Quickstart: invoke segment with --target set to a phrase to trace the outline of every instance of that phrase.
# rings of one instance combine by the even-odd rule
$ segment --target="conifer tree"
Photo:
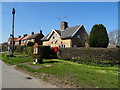
[[[102,47],[106,48],[108,46],[109,40],[107,32],[105,27],[101,24],[97,24],[93,26],[91,32],[90,33],[89,42],[89,46],[92,47]]]

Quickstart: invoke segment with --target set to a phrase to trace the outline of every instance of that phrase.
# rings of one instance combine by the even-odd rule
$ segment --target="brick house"
[[[42,41],[41,40],[44,36],[42,32],[42,30],[40,30],[40,33],[34,34],[34,33],[33,31],[31,36],[27,38],[28,42],[30,41],[31,42],[39,44],[37,45],[42,45]]]
[[[12,38],[9,38],[8,41],[8,46],[12,46]],[[15,43],[18,38],[15,37],[14,40]]]
[[[41,40],[43,41],[43,45],[46,46],[56,47],[55,46],[66,48],[65,47],[69,48],[74,47],[74,48],[77,47],[88,47],[87,41],[88,39],[88,35],[83,25],[79,25],[71,27],[68,27],[68,23],[63,21],[61,23],[60,30],[56,30],[54,29],[47,35],[43,38]]]
[[[24,34],[23,38],[21,40],[21,44],[19,45],[27,45],[28,41],[27,39],[32,35],[30,35]]]
[[[18,37],[15,42],[15,45],[21,45],[21,41],[23,37],[19,36]]]
[[[25,34],[23,38],[21,40],[21,45],[27,45],[29,41],[30,42],[37,43],[38,45],[42,45],[41,37],[42,39],[44,36],[42,33],[41,29],[40,32],[41,33],[34,34],[34,32],[30,33],[32,34],[30,35]]]

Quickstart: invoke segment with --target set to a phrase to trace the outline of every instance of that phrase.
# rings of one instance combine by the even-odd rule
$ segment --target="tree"
[[[115,30],[110,32],[109,33],[109,45],[115,45],[119,47],[120,47],[120,30]]]
[[[101,24],[97,24],[93,26],[91,32],[90,31],[89,42],[89,46],[92,47],[102,47],[106,48],[108,46],[109,40],[107,32],[105,27]]]

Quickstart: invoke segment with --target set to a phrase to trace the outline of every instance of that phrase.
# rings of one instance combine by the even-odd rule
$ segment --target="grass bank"
[[[18,67],[31,72],[43,73],[48,75],[57,76],[56,80],[57,79],[61,79],[66,80],[70,83],[69,84],[75,85],[77,87],[92,88],[90,87],[105,88],[118,88],[118,68],[110,67],[102,67],[94,66],[79,64],[68,61],[60,60],[56,59],[52,59],[50,60],[45,60],[46,63],[43,64],[36,64],[36,66],[43,66],[42,68],[38,69],[34,69],[30,67],[24,65],[20,65],[16,66]],[[52,62],[50,61],[55,61],[55,63],[47,63],[48,62]],[[46,76],[45,76],[45,78],[50,78]],[[53,77],[52,79],[54,80]],[[32,63],[31,64],[32,66]]]
[[[23,56],[23,55],[19,53],[15,53],[15,57],[6,57],[6,53],[3,53],[2,56],[2,61],[3,61],[9,64],[14,65],[21,63],[29,62],[33,61],[33,59],[29,57],[25,56]]]

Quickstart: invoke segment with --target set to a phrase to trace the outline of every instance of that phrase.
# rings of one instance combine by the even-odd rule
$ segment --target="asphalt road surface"
[[[58,88],[56,86],[51,84],[39,79],[33,78],[35,77],[30,76],[25,73],[18,71],[11,66],[9,66],[3,62],[2,63],[2,88]],[[26,80],[27,77],[31,77],[27,79]],[[1,59],[0,61],[1,63]],[[0,82],[1,84],[1,80]]]

